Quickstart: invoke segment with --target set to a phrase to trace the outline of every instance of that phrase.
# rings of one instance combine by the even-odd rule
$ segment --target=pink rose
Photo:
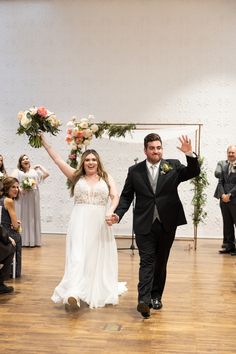
[[[47,118],[48,113],[46,108],[42,106],[40,107],[38,107],[37,112],[40,116],[45,118],[46,116]]]

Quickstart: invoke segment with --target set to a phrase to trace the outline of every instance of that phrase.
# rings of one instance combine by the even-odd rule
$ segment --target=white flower
[[[70,120],[67,124],[68,129],[69,128],[73,128],[74,127],[74,123],[71,121]]]
[[[81,123],[87,122],[88,124],[88,119],[86,118],[81,118],[80,120],[80,124]]]
[[[37,112],[37,107],[31,107],[29,110],[29,111],[31,115],[35,115]]]
[[[91,137],[93,134],[93,133],[89,128],[85,130],[84,131],[84,137],[87,138]]]
[[[51,115],[46,119],[51,123],[52,127],[56,127],[60,125],[60,121],[58,120],[54,114]]]
[[[81,119],[80,124],[79,122],[79,126],[83,129],[87,129],[88,127],[88,123],[87,119]]]
[[[85,139],[83,143],[85,145],[83,146],[88,146],[90,144],[90,140],[86,139]]]
[[[1,171],[0,174],[0,181],[4,176],[4,175]]]
[[[94,133],[98,131],[98,125],[96,124],[92,124],[90,127],[90,128],[92,131]]]
[[[17,118],[20,122],[25,115],[25,112],[21,111],[20,111],[17,116]]]
[[[26,115],[24,115],[21,120],[21,125],[25,128],[27,128],[30,124],[32,120],[32,118],[28,118]]]

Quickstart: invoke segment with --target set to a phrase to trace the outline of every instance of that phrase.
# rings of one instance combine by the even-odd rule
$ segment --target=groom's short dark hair
[[[149,142],[158,141],[160,141],[161,145],[162,143],[161,137],[157,134],[155,133],[151,133],[147,135],[144,139],[144,147],[147,148]]]

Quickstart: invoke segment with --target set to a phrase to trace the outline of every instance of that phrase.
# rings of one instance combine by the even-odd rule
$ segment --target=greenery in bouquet
[[[17,117],[19,121],[19,126],[17,132],[18,135],[26,134],[29,138],[29,144],[33,147],[38,148],[42,146],[41,138],[39,135],[40,131],[44,132],[48,132],[52,134],[52,135],[56,135],[59,131],[59,127],[61,123],[53,112],[51,112],[44,107],[32,107],[28,110],[19,112]]]
[[[33,190],[36,186],[36,181],[32,178],[27,177],[23,179],[21,183],[21,185],[20,185],[23,190]]]
[[[87,147],[90,144],[93,137],[97,138],[101,138],[105,132],[109,138],[116,137],[125,137],[127,132],[131,133],[131,131],[137,127],[133,124],[122,124],[120,125],[116,124],[112,124],[105,122],[98,123],[94,123],[94,116],[90,115],[89,114],[88,118],[82,118],[78,121],[75,116],[67,123],[66,140],[70,147],[70,153],[68,157],[68,162],[70,166],[76,168],[78,163],[78,157]]]

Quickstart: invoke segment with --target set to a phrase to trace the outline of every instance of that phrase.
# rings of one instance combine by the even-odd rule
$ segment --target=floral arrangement
[[[0,173],[0,179],[1,181],[4,177],[4,175],[1,171]]]
[[[27,177],[23,179],[21,183],[21,188],[24,190],[31,190],[35,189],[36,185],[36,181],[32,178]]]
[[[39,131],[48,132],[52,134],[52,135],[56,135],[59,131],[59,127],[61,123],[53,112],[51,112],[44,107],[32,107],[25,111],[20,111],[17,117],[19,121],[19,126],[17,132],[18,135],[26,134],[29,138],[29,144],[33,147],[38,148],[42,146],[41,138],[39,135]]]
[[[94,116],[90,115],[89,114],[88,118],[82,118],[78,120],[75,116],[67,123],[67,128],[65,140],[69,144],[70,148],[70,153],[68,157],[68,162],[70,166],[76,168],[78,163],[77,158],[87,147],[90,144],[93,137],[97,138],[101,138],[105,132],[108,134],[109,138],[114,137],[124,137],[127,132],[130,132],[137,127],[133,124],[121,124],[123,125],[112,124],[105,122],[98,123],[94,123]]]
[[[98,130],[98,125],[92,122],[93,120],[93,116],[89,114],[88,118],[82,118],[77,122],[75,116],[67,123],[66,138],[65,137],[66,142],[70,145],[71,151],[68,157],[69,164],[73,167],[77,167],[77,155],[82,153],[82,150],[86,148],[90,143],[94,135]]]
[[[173,169],[173,168],[170,163],[166,162],[165,163],[161,165],[160,170],[161,168],[161,174],[164,175],[166,174]]]

